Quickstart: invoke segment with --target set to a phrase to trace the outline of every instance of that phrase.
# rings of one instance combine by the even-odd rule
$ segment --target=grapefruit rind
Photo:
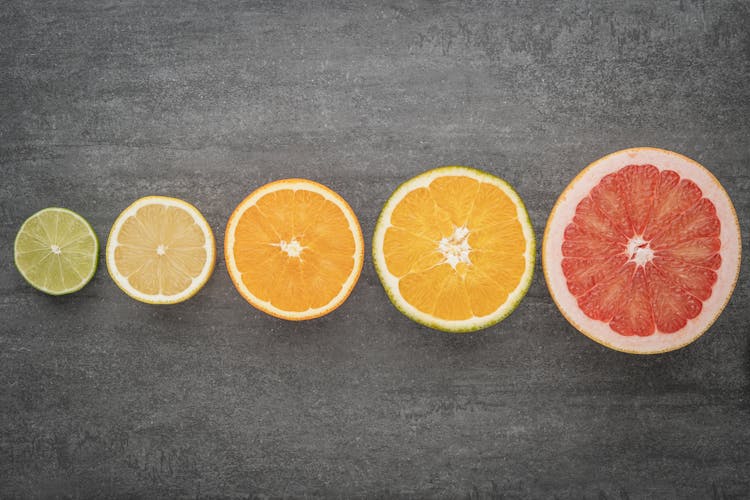
[[[614,152],[591,163],[574,178],[558,198],[549,216],[543,239],[542,250],[543,271],[551,297],[566,320],[579,331],[596,342],[617,351],[633,354],[658,354],[682,348],[699,338],[716,320],[730,299],[738,278],[741,259],[741,239],[739,222],[731,199],[715,176],[696,161],[677,153],[653,147],[637,147]],[[634,164],[652,164],[663,170],[672,170],[678,173],[682,179],[692,180],[701,188],[703,195],[715,205],[718,217],[722,224],[720,237],[722,262],[712,294],[703,304],[701,313],[676,333],[663,333],[658,331],[648,337],[626,336],[614,332],[607,323],[589,318],[580,310],[575,297],[568,289],[561,265],[563,234],[567,225],[572,219],[578,204],[604,176]]]
[[[346,301],[353,290],[360,276],[364,260],[364,240],[359,222],[352,208],[339,194],[322,184],[310,180],[293,178],[274,181],[264,185],[252,192],[235,208],[228,221],[225,236],[224,252],[227,270],[232,281],[241,296],[254,307],[270,315],[284,320],[297,321],[309,320],[323,316],[333,311]],[[236,229],[242,216],[247,209],[256,204],[259,199],[275,191],[287,189],[311,191],[320,195],[337,206],[341,210],[347,221],[355,241],[354,265],[352,271],[343,284],[340,292],[326,305],[316,308],[311,308],[304,311],[288,311],[277,308],[268,301],[262,300],[251,292],[241,279],[241,273],[236,265],[233,253]]]
[[[95,250],[92,256],[92,267],[90,272],[87,276],[83,277],[81,282],[77,285],[68,289],[58,290],[52,290],[43,286],[36,284],[29,279],[18,264],[14,255],[14,262],[17,269],[26,282],[34,288],[49,295],[58,296],[70,294],[79,291],[93,279],[98,268],[98,264],[100,247],[99,240],[91,224],[83,217],[69,209],[58,207],[48,207],[37,212],[25,220],[18,232],[14,241],[14,253],[17,253],[17,248],[19,237],[23,231],[26,224],[30,222],[32,218],[44,212],[51,211],[57,211],[72,216],[84,224],[88,229],[95,242]]]
[[[536,251],[536,242],[533,228],[527,211],[520,196],[505,180],[478,169],[461,166],[444,166],[427,171],[402,183],[392,194],[386,202],[377,221],[373,237],[372,250],[374,266],[389,299],[396,309],[415,322],[436,330],[452,333],[469,333],[487,328],[502,321],[516,309],[526,294],[533,279]],[[516,207],[518,217],[526,242],[524,256],[526,267],[517,287],[510,293],[505,303],[492,313],[484,316],[461,320],[444,320],[419,310],[405,300],[398,291],[398,278],[388,270],[383,249],[386,230],[390,227],[390,218],[397,205],[410,192],[417,188],[426,187],[435,179],[446,176],[465,176],[481,182],[489,183],[499,188],[509,197]]]
[[[155,305],[166,305],[179,303],[187,300],[194,296],[206,283],[212,274],[215,266],[216,257],[215,240],[209,224],[197,208],[191,204],[181,199],[163,196],[146,196],[135,201],[120,214],[113,224],[109,234],[106,249],[106,260],[108,271],[113,281],[125,294],[138,301]],[[151,295],[142,293],[131,286],[126,278],[118,272],[115,260],[116,236],[126,219],[136,214],[140,208],[153,204],[159,204],[182,209],[188,213],[203,232],[206,242],[205,247],[207,258],[201,273],[196,277],[188,288],[178,294],[172,295],[155,294]]]

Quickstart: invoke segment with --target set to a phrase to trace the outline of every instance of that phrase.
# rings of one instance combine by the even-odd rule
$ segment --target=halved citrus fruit
[[[14,247],[15,263],[19,271],[29,284],[41,291],[53,295],[62,295],[77,291],[84,287],[93,277],[97,268],[99,247],[96,235],[89,223],[82,217],[74,212],[63,208],[52,207],[44,209],[34,214],[23,223],[16,237]]]
[[[543,246],[543,266],[550,293],[562,313],[574,327],[597,342],[620,351],[643,354],[665,352],[685,346],[703,334],[720,314],[732,294],[739,272],[741,244],[738,220],[731,200],[717,179],[697,162],[673,152],[652,148],[633,148],[611,154],[592,163],[575,178],[560,196],[548,219]]]
[[[403,183],[386,202],[376,226],[373,238],[373,255],[376,269],[387,294],[397,309],[416,322],[435,329],[452,332],[466,332],[485,328],[502,320],[515,309],[525,294],[532,280],[535,255],[535,238],[529,218],[521,198],[507,182],[490,174],[468,167],[443,167],[428,171]]]
[[[324,185],[305,179],[286,179],[267,184],[254,191],[239,204],[229,219],[225,237],[225,258],[230,276],[239,293],[253,306],[271,315],[288,320],[307,320],[327,314],[341,305],[353,290],[362,269],[364,244],[359,223],[352,209],[342,197]]]
[[[215,242],[210,226],[200,212],[192,205],[180,199],[160,196],[147,196],[136,201],[122,212],[112,226],[106,248],[106,259],[109,272],[116,284],[129,296],[140,301],[153,304],[174,304],[188,299],[200,290],[209,279],[215,265]]]

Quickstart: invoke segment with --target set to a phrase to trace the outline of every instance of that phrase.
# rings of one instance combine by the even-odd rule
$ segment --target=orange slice
[[[271,315],[288,320],[307,320],[327,314],[341,305],[349,295],[357,282],[363,263],[364,242],[358,220],[352,209],[342,197],[324,185],[306,179],[286,179],[267,184],[254,191],[237,206],[228,222],[225,238],[225,258],[230,276],[239,293],[253,306]]]
[[[453,332],[465,332],[485,328],[502,320],[517,307],[529,287],[533,274],[535,251],[534,233],[522,200],[507,182],[485,172],[465,167],[443,167],[426,172],[406,182],[398,188],[384,206],[373,237],[373,258],[381,281],[395,307],[415,321],[436,329]]]
[[[107,244],[106,257],[108,270],[115,283],[130,297],[143,302],[155,304],[171,304],[187,300],[200,290],[212,274],[215,262],[215,242],[210,226],[198,210],[192,205],[180,199],[158,196],[148,196],[138,200],[123,211],[113,224]]]

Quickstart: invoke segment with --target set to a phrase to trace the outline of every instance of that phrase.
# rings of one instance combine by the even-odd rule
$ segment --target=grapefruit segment
[[[660,173],[660,181],[653,204],[650,226],[643,235],[650,240],[654,235],[653,231],[657,231],[665,227],[674,219],[681,215],[700,200],[702,196],[702,191],[692,180],[682,179],[676,171],[666,170]]]
[[[622,248],[618,246],[613,241],[602,238],[587,232],[583,230],[575,224],[570,224],[565,231],[565,240],[562,246],[562,252],[565,257],[578,258],[610,258],[622,253]],[[620,244],[624,247],[627,241],[623,238]]]
[[[720,253],[721,245],[719,237],[700,237],[694,239],[674,244],[670,247],[666,246],[662,248],[655,247],[655,256],[681,261],[685,263],[716,270],[721,266],[721,257]]]
[[[612,348],[635,353],[663,352],[684,346],[699,337],[717,317],[730,297],[738,276],[741,248],[738,222],[731,201],[716,179],[702,166],[678,154],[652,148],[637,148],[614,153],[591,164],[563,192],[552,211],[547,225],[543,247],[543,266],[551,295],[565,317],[584,334]]]
[[[714,204],[706,198],[701,198],[698,202],[668,224],[651,228],[646,233],[650,238],[653,249],[670,248],[678,243],[691,242],[698,238],[719,236],[721,224],[717,216]]]
[[[607,278],[601,281],[588,290],[582,293],[578,298],[578,303],[581,309],[585,314],[594,319],[605,322],[609,322],[620,310],[623,304],[623,299],[627,298],[625,289],[629,282],[634,271],[632,264],[622,266]]]
[[[576,210],[576,215],[573,220],[574,224],[570,225],[569,227],[578,229],[583,234],[581,239],[588,240],[593,238],[610,242],[617,242],[626,243],[626,237],[608,217],[596,207],[591,197],[587,197],[580,202]],[[573,235],[566,236],[566,240],[573,239]]]
[[[591,198],[593,203],[597,209],[602,215],[610,220],[614,227],[621,235],[626,236],[631,232],[629,217],[623,195],[624,188],[621,177],[615,174],[611,174],[604,177],[599,183],[591,192]],[[585,218],[587,215],[582,213],[581,216]]]
[[[627,262],[627,257],[623,254],[618,254],[611,257],[599,258],[564,258],[562,261],[562,269],[571,291],[574,295],[579,296],[614,274],[621,267]]]
[[[631,165],[624,168],[619,172],[625,205],[630,223],[630,231],[636,234],[642,234],[650,218],[655,192],[659,182],[659,170],[652,165]]]
[[[647,288],[644,268],[638,265],[625,286],[623,296],[625,300],[621,305],[620,309],[612,318],[610,325],[614,331],[626,336],[648,336],[654,333],[655,326],[653,317],[652,300]]]
[[[669,282],[680,287],[703,302],[711,296],[713,286],[717,279],[717,275],[715,271],[702,267],[688,264],[672,259],[664,259],[654,258],[654,267],[657,267]]]
[[[670,280],[668,276],[659,270],[651,268],[647,276],[648,289],[653,301],[654,318],[658,329],[662,332],[667,334],[676,332],[686,326],[688,320],[696,317],[702,309],[701,301]]]

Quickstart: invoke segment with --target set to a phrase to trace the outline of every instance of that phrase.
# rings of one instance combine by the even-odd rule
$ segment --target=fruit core
[[[286,253],[289,257],[298,258],[300,255],[304,247],[300,245],[296,238],[292,238],[289,242],[282,240],[278,245],[282,251]]]
[[[439,241],[438,248],[447,263],[455,270],[458,263],[471,264],[469,256],[471,249],[468,240],[469,231],[465,226],[455,227],[453,234],[448,237],[444,237]]]
[[[53,253],[57,255],[61,254],[61,250],[60,246],[56,245],[57,244],[52,244],[51,247],[52,254]]]
[[[637,236],[630,239],[627,246],[627,252],[630,262],[634,262],[640,266],[644,266],[653,259],[654,253],[650,247],[648,242],[644,240],[642,236]]]

